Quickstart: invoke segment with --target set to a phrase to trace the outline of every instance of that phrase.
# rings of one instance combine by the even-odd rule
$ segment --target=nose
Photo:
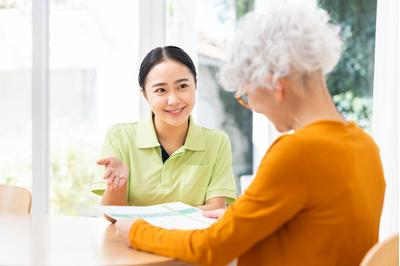
[[[168,96],[168,97],[167,101],[168,100],[167,104],[171,106],[173,106],[179,104],[179,100],[178,96],[174,93],[170,93]]]

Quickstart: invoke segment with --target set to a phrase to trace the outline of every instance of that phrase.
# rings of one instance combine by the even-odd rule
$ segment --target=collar
[[[189,150],[196,151],[204,151],[205,149],[205,137],[204,135],[203,128],[195,124],[192,116],[190,114],[189,123],[189,127],[184,146],[184,148]]]
[[[153,121],[153,116],[152,111],[149,116],[143,119],[138,122],[137,137],[137,148],[151,148],[160,146],[155,129]],[[197,125],[193,122],[193,118],[191,115],[189,118],[189,127],[184,146],[185,149],[195,151],[205,151],[205,138],[202,127]]]
[[[143,119],[138,122],[137,131],[137,144],[138,148],[151,148],[160,146],[156,133],[153,122],[153,120],[152,116],[154,115],[150,111],[150,115]]]

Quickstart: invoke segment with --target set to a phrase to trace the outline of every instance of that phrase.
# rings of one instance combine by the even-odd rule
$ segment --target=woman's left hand
[[[126,246],[131,247],[131,242],[130,244],[129,236],[130,230],[132,225],[136,220],[121,219],[116,222],[115,225],[117,229],[116,233],[121,240]]]

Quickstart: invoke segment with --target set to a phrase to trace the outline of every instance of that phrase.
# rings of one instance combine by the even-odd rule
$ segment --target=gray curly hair
[[[340,58],[342,42],[340,36],[340,28],[330,22],[330,18],[325,10],[307,5],[283,4],[272,8],[265,13],[258,13],[252,12],[248,14],[240,21],[234,38],[230,45],[226,62],[220,73],[220,79],[224,87],[228,90],[236,90],[239,95],[246,93],[249,89],[260,87],[272,88],[276,80],[289,74],[291,70],[295,70],[306,73],[320,70],[324,74],[329,73],[335,66]]]

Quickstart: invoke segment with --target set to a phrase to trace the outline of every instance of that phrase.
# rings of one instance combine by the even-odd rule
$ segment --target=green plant
[[[86,148],[70,147],[63,151],[61,150],[52,153],[51,170],[51,197],[50,201],[51,207],[51,211],[58,214],[69,215],[94,215],[94,210],[92,210],[91,206],[98,204],[98,198],[90,193],[90,188],[93,180],[96,155],[95,149],[91,149],[90,145],[85,147]]]
[[[376,12],[377,0],[318,0],[319,5],[331,14],[333,22],[341,26],[341,36],[343,40],[343,50],[341,58],[334,70],[329,75],[327,82],[334,101],[338,110],[343,114],[346,119],[355,121],[360,126],[371,132],[372,99],[373,91],[374,61]]]
[[[371,123],[370,119],[372,112],[372,98],[368,97],[361,97],[355,96],[351,90],[346,92],[337,94],[333,96],[333,100],[338,110],[338,111],[342,113],[346,120],[350,120],[356,122],[360,126],[368,131],[371,131]]]
[[[10,185],[15,185],[16,183],[17,178],[14,176],[8,175],[6,176],[5,176],[1,179],[4,180],[0,183]]]
[[[328,79],[328,86],[333,96],[334,95],[348,91],[352,91],[356,97],[372,97],[374,66],[375,38],[376,12],[377,0],[318,0],[319,5],[331,14],[333,22],[341,26],[341,36],[343,40],[343,50],[341,58],[333,72],[330,73]]]

